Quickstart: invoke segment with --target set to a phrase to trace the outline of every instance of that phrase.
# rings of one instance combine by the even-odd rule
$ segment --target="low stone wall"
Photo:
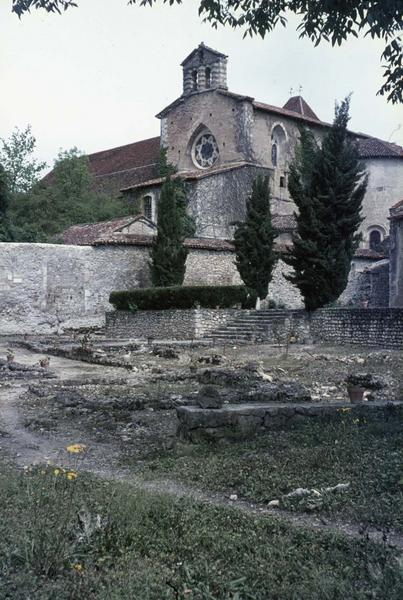
[[[391,308],[372,308],[370,309],[322,309],[317,311],[311,316],[306,316],[310,323],[310,331],[314,342],[381,347],[385,348],[403,350],[403,309]]]
[[[204,409],[194,406],[184,406],[176,408],[179,422],[177,434],[181,439],[195,443],[202,441],[216,441],[222,439],[247,439],[272,430],[293,426],[307,418],[324,418],[334,416],[340,411],[348,409],[354,417],[366,417],[376,413],[378,417],[387,416],[401,410],[403,402],[392,402],[388,403],[378,402],[367,402],[358,404],[337,403],[299,404],[246,404],[228,405],[219,409]]]
[[[242,312],[249,312],[233,309],[188,309],[190,310],[139,311],[135,312],[125,311],[114,311],[106,314],[106,336],[129,339],[143,338],[189,340],[200,338],[224,323],[235,318]]]

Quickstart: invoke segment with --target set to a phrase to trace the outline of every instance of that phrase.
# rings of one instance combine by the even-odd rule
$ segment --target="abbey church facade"
[[[293,212],[295,208],[288,194],[288,172],[290,163],[293,159],[301,125],[310,128],[319,143],[330,125],[323,122],[301,96],[292,97],[280,108],[228,90],[227,71],[227,56],[202,44],[182,61],[183,87],[181,95],[156,116],[160,121],[160,137],[89,155],[90,165],[98,184],[111,186],[126,196],[129,202],[135,200],[139,202],[146,217],[155,222],[157,218],[159,193],[163,181],[159,176],[159,148],[166,148],[168,161],[175,165],[179,174],[188,184],[189,210],[196,220],[198,237],[207,238],[232,239],[233,224],[244,217],[245,199],[251,188],[251,182],[260,171],[271,177],[272,211],[281,239],[287,241],[294,224]],[[369,184],[363,207],[362,250],[378,250],[388,234],[389,209],[403,197],[403,148],[362,133],[352,133],[369,174]]]

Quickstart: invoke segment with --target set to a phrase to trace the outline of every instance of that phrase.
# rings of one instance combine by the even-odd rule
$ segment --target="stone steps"
[[[292,311],[273,309],[272,310],[250,311],[233,319],[225,324],[221,325],[216,329],[205,335],[203,339],[219,342],[230,342],[234,341],[238,342],[259,341],[272,341],[275,336],[275,328],[279,326],[284,326],[286,319],[292,317],[295,319],[302,315],[302,311]]]

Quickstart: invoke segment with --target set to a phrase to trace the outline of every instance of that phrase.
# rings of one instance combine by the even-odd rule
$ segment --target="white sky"
[[[88,153],[159,135],[159,121],[153,116],[181,94],[182,78],[180,63],[191,50],[201,42],[229,55],[228,82],[230,91],[246,94],[266,103],[282,106],[288,99],[291,86],[297,94],[299,85],[303,88],[302,95],[322,120],[332,121],[335,101],[353,91],[350,128],[403,144],[403,109],[386,103],[386,98],[375,95],[383,80],[380,59],[383,43],[369,39],[351,40],[339,49],[323,43],[315,49],[309,40],[299,40],[294,18],[286,29],[280,27],[265,40],[242,38],[242,32],[224,28],[215,30],[208,24],[203,24],[197,13],[198,1],[188,0],[181,6],[159,6],[150,7],[127,6],[125,0],[78,0],[79,7],[68,11],[61,16],[35,11],[19,20],[11,11],[11,0],[2,1],[0,9],[0,137],[8,137],[15,125],[23,129],[30,122],[37,141],[37,156],[51,165],[60,148],[67,149],[75,146]]]

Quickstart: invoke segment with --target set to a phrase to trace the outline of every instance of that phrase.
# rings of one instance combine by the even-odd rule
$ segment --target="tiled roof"
[[[95,246],[106,245],[119,245],[152,246],[154,237],[149,235],[127,234],[110,234],[112,235],[99,237],[91,244]],[[185,240],[184,244],[187,248],[204,250],[223,251],[234,251],[233,245],[229,242],[225,240],[206,238],[190,238]]]
[[[388,142],[371,137],[357,139],[358,148],[360,157],[364,159],[367,158],[403,158],[403,148],[396,144]]]
[[[95,223],[73,225],[60,234],[60,238],[63,244],[78,245],[91,245],[95,240],[101,236],[106,236],[111,234],[117,230],[128,225],[140,217],[126,216],[107,221]]]
[[[90,169],[94,176],[97,184],[107,183],[118,190],[124,187],[140,183],[158,175],[159,174],[160,140],[158,137],[148,139],[88,155]]]
[[[283,108],[300,114],[311,119],[315,120],[320,121],[320,120],[311,108],[307,103],[302,96],[298,95],[290,98],[283,107]]]
[[[204,170],[184,171],[173,175],[172,180],[179,177],[182,179],[187,181],[204,179],[205,178],[222,173],[242,168],[248,166],[268,170],[272,170],[267,167],[246,161],[240,161],[240,162],[228,164],[221,167]],[[156,186],[160,185],[165,181],[165,177],[160,177],[121,189],[122,192],[133,189]]]
[[[227,58],[228,56],[214,49],[207,46],[202,42],[197,48],[196,48],[182,61],[181,66],[183,66],[197,53],[201,50],[206,50],[206,51],[214,54],[215,55],[223,58]]]

